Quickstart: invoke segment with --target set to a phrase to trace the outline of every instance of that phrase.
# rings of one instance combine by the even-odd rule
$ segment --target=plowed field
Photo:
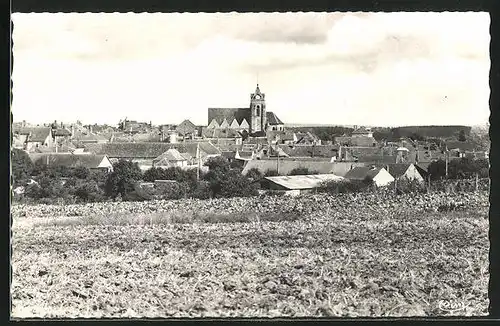
[[[443,199],[438,196],[417,198],[410,196],[392,200],[376,197],[360,200],[347,196],[312,195],[300,198],[273,198],[143,203],[108,203],[70,207],[50,206],[12,207],[12,317],[218,317],[389,316],[483,315],[487,314],[488,246],[487,193],[472,195],[447,195],[446,200],[458,202],[454,211],[438,211]]]

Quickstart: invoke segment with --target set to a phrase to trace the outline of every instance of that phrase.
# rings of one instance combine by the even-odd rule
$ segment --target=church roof
[[[269,125],[282,125],[284,124],[273,112],[267,111],[269,112],[266,112],[267,117],[267,121]]]
[[[230,125],[235,118],[239,125],[245,119],[250,122],[250,108],[208,108],[208,120],[209,124],[214,118],[220,126],[225,119]]]

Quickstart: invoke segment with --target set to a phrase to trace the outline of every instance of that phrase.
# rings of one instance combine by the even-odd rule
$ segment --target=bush
[[[200,199],[207,199],[211,198],[211,190],[209,182],[203,181],[201,181],[196,184],[196,186],[192,191],[192,197]]]
[[[76,185],[74,193],[75,197],[76,197],[85,202],[95,202],[104,200],[104,193],[100,187],[98,186],[97,182],[92,180],[93,181],[89,181],[79,184],[81,185]]]
[[[414,179],[411,180],[406,178],[398,179],[395,183],[397,193],[425,193],[427,190],[427,186],[426,188],[425,183]],[[394,182],[388,187],[393,188],[394,188]]]
[[[480,178],[485,178],[489,177],[489,161],[486,159],[458,158],[460,159],[451,159],[448,164],[448,179],[464,179],[473,178],[477,173]],[[442,179],[446,177],[446,163],[443,159],[433,162],[429,165],[428,170],[432,180],[437,180]]]
[[[253,181],[257,181],[261,179],[262,179],[263,175],[257,168],[251,168],[253,169],[249,169],[246,175],[246,177]]]
[[[308,168],[304,167],[297,167],[299,168],[294,168],[294,169],[290,171],[289,175],[293,176],[294,175],[307,175],[318,174],[318,172],[316,171],[310,171]]]
[[[188,197],[191,191],[191,184],[184,182],[173,182],[169,183],[165,183],[157,186],[156,194],[163,199],[179,199]]]
[[[366,191],[370,189],[374,186],[372,180],[362,180],[364,181],[356,180],[340,180],[342,181],[328,180],[330,181],[325,181],[317,188],[318,192],[323,192],[336,194],[339,193],[356,193]]]
[[[147,182],[153,182],[156,180],[174,180],[179,182],[183,182],[194,183],[197,181],[197,169],[191,169],[187,170],[179,167],[171,167],[166,169],[153,167],[144,172],[143,180]]]
[[[35,183],[31,183],[26,186],[24,192],[24,196],[34,199],[39,199],[44,197],[44,194],[41,187],[37,184]]]
[[[90,177],[90,171],[88,168],[81,166],[76,168],[72,171],[72,176],[73,176],[80,179],[86,179]]]
[[[278,171],[274,170],[268,170],[264,173],[264,177],[268,177],[279,176]]]
[[[23,185],[26,180],[29,179],[34,169],[34,165],[29,156],[25,151],[18,149],[13,149],[11,152],[11,162],[13,182],[13,186]]]

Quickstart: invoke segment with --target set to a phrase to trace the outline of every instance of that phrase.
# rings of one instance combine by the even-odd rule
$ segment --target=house
[[[29,154],[30,158],[34,164],[45,164],[51,166],[64,166],[70,168],[76,168],[82,166],[87,168],[91,170],[103,170],[109,172],[111,172],[113,168],[112,163],[106,155],[79,154],[67,153],[33,153]]]
[[[269,146],[269,145],[261,148],[261,149],[256,155],[256,157],[261,158],[282,157],[288,157],[289,155],[281,148],[279,146],[273,145]]]
[[[238,131],[245,131],[251,134],[258,132],[264,132],[268,130],[284,130],[284,123],[272,112],[266,110],[265,94],[261,92],[258,83],[254,93],[250,94],[250,103],[248,107],[244,108],[208,108],[208,129],[224,129],[229,128]]]
[[[408,180],[415,180],[421,182],[425,180],[414,164],[410,163],[399,163],[401,164],[395,163],[397,164],[386,164],[385,168],[397,181],[404,178]]]
[[[373,133],[371,129],[372,128],[359,127],[361,128],[356,128],[352,133],[352,137],[364,137],[373,138]]]
[[[185,120],[179,124],[175,129],[178,134],[178,135],[182,137],[182,139],[195,139],[196,136],[198,136],[198,130],[196,125],[194,124],[189,120]]]
[[[335,137],[335,142],[340,145],[345,146],[349,146],[370,147],[377,147],[378,143],[375,139],[375,138],[362,135],[358,135],[354,136],[355,135],[351,136],[343,136]]]
[[[110,140],[104,136],[100,134],[96,134],[91,132],[87,132],[75,131],[74,136],[73,134],[73,139],[75,142],[84,144],[85,143],[106,143]]]
[[[219,129],[203,128],[202,131],[202,138],[210,140],[217,144],[221,140],[231,140],[228,142],[224,142],[238,145],[242,145],[242,136],[237,130],[229,128],[221,129],[220,127]]]
[[[350,180],[355,180],[359,181],[372,180],[376,186],[380,187],[388,185],[393,182],[394,182],[395,178],[388,172],[384,168],[372,166],[373,167],[368,167],[356,167],[346,173],[344,177]]]
[[[182,155],[179,151],[174,148],[171,148],[153,160],[152,165],[153,163],[153,167],[187,167],[188,163],[188,161],[185,156]]]
[[[133,161],[138,163],[143,170],[153,167],[153,160],[171,148],[175,148],[181,153],[189,153],[195,160],[199,159],[202,165],[208,159],[212,157],[216,157],[221,155],[221,151],[210,142],[206,142],[186,142],[174,144],[159,142],[131,143],[133,142],[121,143],[93,144],[84,144],[86,151],[96,154],[106,155],[111,159],[124,159]]]
[[[21,128],[14,130],[14,134],[18,136],[18,143],[25,143],[25,150],[32,152],[39,147],[52,148],[54,144],[54,141],[51,127],[27,127],[25,128]]]
[[[290,191],[295,195],[302,193],[309,192],[315,188],[319,187],[323,182],[328,181],[340,181],[345,178],[332,174],[319,174],[317,175],[305,175],[287,176],[283,176],[265,177],[263,183],[263,187],[272,190]]]
[[[273,130],[269,130],[265,133],[268,139],[271,143],[280,144],[295,144],[298,140],[297,136],[296,135],[293,131]]]
[[[255,154],[253,151],[249,151],[237,150],[235,154],[235,159],[245,161],[249,161],[255,158]]]
[[[297,132],[296,135],[297,139],[296,144],[301,145],[321,145],[322,143],[320,139],[315,135],[310,132]]]
[[[119,122],[119,129],[128,134],[142,133],[146,133],[152,130],[152,124],[150,121],[149,123],[143,122],[138,122],[134,120],[128,120],[126,117],[124,120]]]

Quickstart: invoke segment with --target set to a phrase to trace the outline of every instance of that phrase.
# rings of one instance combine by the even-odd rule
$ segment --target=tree
[[[105,186],[105,194],[109,197],[115,199],[120,194],[124,199],[127,194],[134,191],[134,184],[139,181],[142,177],[142,173],[137,163],[134,163],[130,161],[122,159],[113,165],[113,172],[108,175]]]
[[[81,179],[85,179],[89,178],[90,174],[90,170],[87,168],[83,166],[78,166],[80,167],[76,167],[73,171],[73,175],[77,178]]]
[[[466,135],[464,130],[460,130],[459,134],[458,135],[458,140],[462,142],[464,142],[468,139],[466,139]]]
[[[415,141],[425,141],[425,137],[424,137],[418,133],[414,132],[408,137],[412,140]]]
[[[428,172],[430,176],[431,180],[438,180],[444,178],[446,174],[446,162],[441,159],[430,163],[428,167]]]
[[[251,168],[253,169],[249,169],[246,175],[246,177],[253,181],[256,181],[262,179],[263,175],[257,168]]]
[[[13,149],[11,153],[11,160],[12,170],[13,184],[17,186],[18,185],[30,177],[34,169],[34,165],[29,156],[25,151],[18,149]]]
[[[164,172],[163,174],[163,169],[154,167],[152,167],[144,172],[143,179],[144,181],[149,182],[153,182],[156,180],[163,180]]]
[[[208,173],[204,176],[204,180],[208,182],[211,192],[211,197],[238,197],[255,195],[257,192],[257,186],[252,183],[250,179],[244,176],[236,169],[231,169],[228,161],[222,157],[216,157],[208,160],[205,165],[209,167]]]
[[[230,170],[230,165],[229,161],[225,158],[221,156],[210,158],[205,163],[204,165],[208,167],[210,172],[210,170],[218,170],[226,172]]]

